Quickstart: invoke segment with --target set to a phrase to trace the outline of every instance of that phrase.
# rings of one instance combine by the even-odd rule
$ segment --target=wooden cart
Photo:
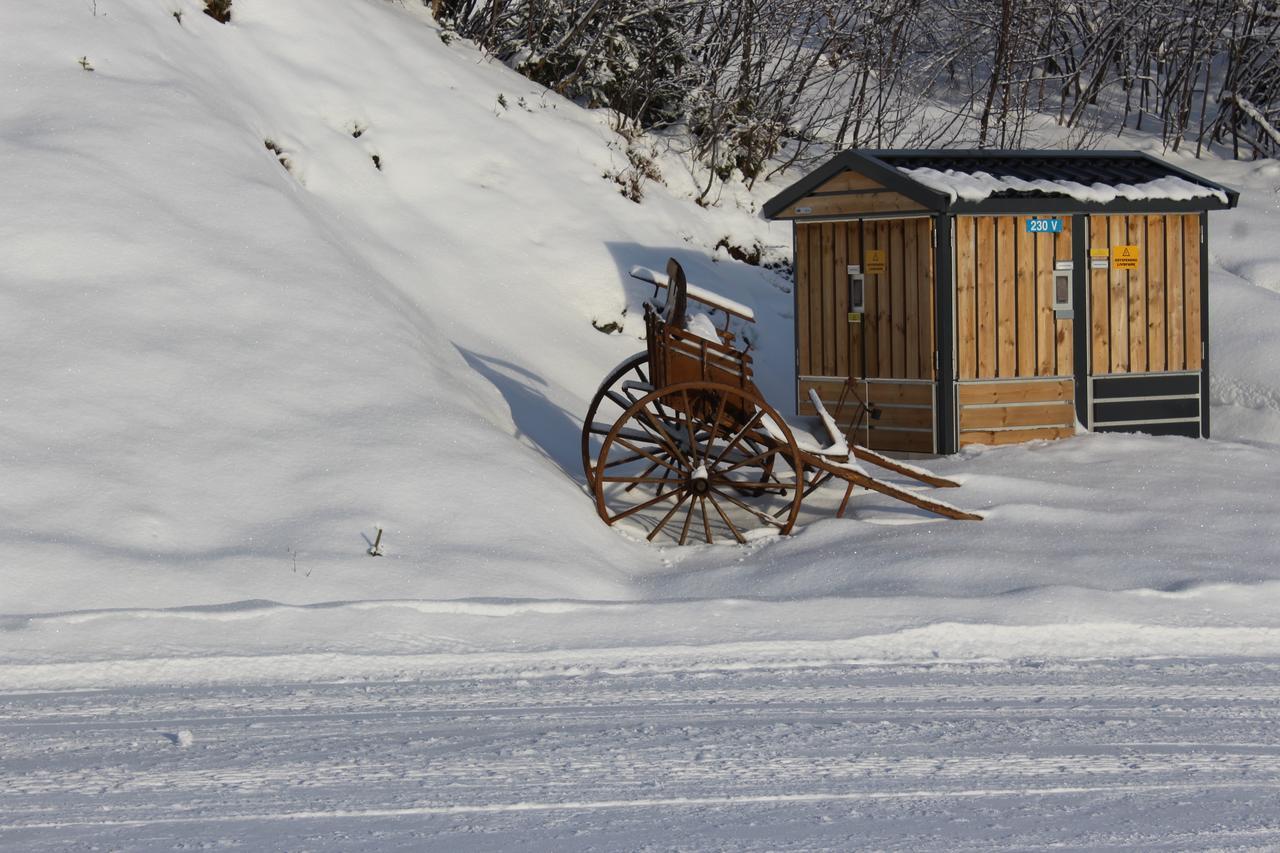
[[[652,541],[733,541],[744,543],[761,534],[791,532],[804,499],[835,479],[847,486],[836,516],[842,516],[856,488],[872,490],[946,518],[978,520],[980,516],[872,476],[861,463],[868,463],[931,487],[955,487],[956,483],[849,442],[815,394],[811,395],[830,444],[821,445],[797,435],[753,384],[750,353],[736,347],[727,326],[717,330],[705,314],[687,315],[689,300],[752,322],[749,310],[690,286],[678,262],[670,259],[665,277],[641,269],[632,274],[668,289],[664,307],[645,304],[647,350],[631,357],[608,375],[592,400],[583,426],[582,451],[585,474],[602,520],[611,525],[625,522]],[[854,421],[872,414],[856,396],[845,397],[856,410]]]

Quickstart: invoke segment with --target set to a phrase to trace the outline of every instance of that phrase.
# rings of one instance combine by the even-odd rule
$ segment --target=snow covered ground
[[[1176,162],[1242,190],[1241,209],[1211,217],[1214,441],[1112,435],[965,453],[932,466],[964,483],[946,499],[987,514],[982,524],[936,522],[871,495],[857,498],[851,518],[831,520],[816,501],[794,537],[742,547],[651,548],[601,524],[583,488],[577,446],[582,413],[603,374],[641,347],[639,305],[652,292],[627,272],[679,257],[694,282],[752,307],[759,381],[774,406],[789,406],[792,339],[787,279],[714,249],[722,237],[788,254],[789,227],[761,222],[752,208],[794,177],[697,207],[679,157],[658,156],[665,180],[634,205],[606,175],[626,167],[625,145],[603,117],[561,100],[440,33],[419,4],[369,0],[236,0],[230,26],[208,19],[194,0],[56,0],[0,6],[0,354],[4,475],[0,480],[0,682],[5,710],[0,812],[0,847],[90,845],[167,848],[186,838],[283,847],[344,846],[338,832],[389,832],[356,840],[367,847],[489,845],[712,846],[760,814],[758,846],[837,846],[860,831],[876,847],[1069,841],[1070,819],[1042,826],[973,816],[1039,808],[1042,787],[1064,788],[1046,807],[1093,816],[1081,845],[1147,844],[1151,825],[1169,826],[1165,844],[1274,845],[1266,810],[1243,805],[1274,793],[1269,677],[1280,654],[1280,377],[1279,163]],[[1116,772],[1095,792],[1075,762],[1055,784],[1048,757],[1073,745],[1111,768],[1130,747],[1101,736],[1092,689],[1125,704],[1149,755],[1194,755],[1152,777]],[[933,753],[866,729],[878,678],[906,709],[888,717],[942,739],[949,720],[970,734]],[[580,777],[520,743],[556,732],[579,732],[596,770]],[[941,784],[912,762],[963,759],[955,790],[995,789],[996,806],[913,795]],[[857,778],[821,773],[868,744],[909,769]],[[705,736],[650,739],[639,719],[696,728],[728,702],[708,682],[742,698]],[[682,766],[668,754],[701,739],[734,760]],[[831,741],[787,734],[816,715],[853,726]],[[249,814],[350,813],[353,822],[241,820]],[[1087,697],[1040,720],[1035,689]],[[970,705],[939,718],[933,692],[973,688]],[[1195,684],[1219,684],[1240,718],[1219,717]],[[511,804],[621,801],[635,806],[537,810]],[[675,768],[668,793],[623,783]],[[415,709],[401,719],[368,711],[370,701]],[[139,809],[113,825],[96,808]],[[511,724],[471,709],[513,707]],[[647,776],[611,772],[629,756]],[[385,557],[365,554],[380,527]],[[1227,754],[1215,772],[1185,769]],[[164,824],[195,810],[203,824]]]
[[[765,850],[1224,849],[1275,849],[1280,843],[1280,701],[1276,661],[1049,662],[1031,659],[1014,665],[804,666],[726,672],[717,661],[690,660],[658,670],[569,676],[537,670],[393,682],[131,689],[0,697],[0,746],[6,759],[6,794],[0,801],[0,845],[8,849],[502,850],[699,849]]]

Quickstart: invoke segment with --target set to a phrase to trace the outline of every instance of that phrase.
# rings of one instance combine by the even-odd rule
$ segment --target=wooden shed
[[[1089,429],[1208,437],[1207,211],[1235,207],[1238,193],[1140,152],[854,150],[843,152],[769,201],[762,210],[768,219],[792,221],[795,262],[796,391],[798,412],[813,414],[807,391],[813,387],[833,412],[847,381],[879,411],[862,437],[870,448],[945,454],[971,443],[1000,444],[1072,435],[1077,422]]]

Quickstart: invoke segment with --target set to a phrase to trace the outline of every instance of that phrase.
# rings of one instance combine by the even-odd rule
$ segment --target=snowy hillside
[[[640,346],[639,306],[650,292],[625,271],[679,257],[694,281],[752,306],[761,320],[755,352],[763,390],[781,408],[790,401],[791,309],[785,277],[728,259],[719,239],[789,253],[789,227],[762,222],[750,209],[795,175],[706,209],[693,203],[678,158],[659,158],[666,185],[651,181],[636,205],[606,175],[627,167],[626,147],[603,115],[581,109],[441,34],[419,4],[369,0],[236,0],[232,24],[215,23],[194,0],[59,0],[0,9],[0,167],[0,283],[6,474],[0,487],[0,674],[11,687],[311,674],[332,676],[456,665],[450,655],[521,652],[733,643],[748,658],[843,659],[1122,654],[1279,653],[1280,381],[1278,377],[1280,165],[1178,161],[1243,191],[1241,209],[1212,219],[1215,441],[1111,435],[965,454],[936,465],[966,483],[952,499],[989,516],[981,525],[934,523],[867,496],[847,521],[810,513],[794,538],[753,546],[656,550],[603,526],[583,488],[577,446],[582,414],[598,380]],[[386,557],[365,555],[379,526]]]

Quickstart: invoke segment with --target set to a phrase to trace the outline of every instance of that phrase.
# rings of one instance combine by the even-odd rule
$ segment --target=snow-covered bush
[[[787,165],[845,147],[926,146],[1021,147],[1033,125],[1057,122],[1065,144],[1087,146],[1124,126],[1156,131],[1172,151],[1193,143],[1197,155],[1213,144],[1232,156],[1274,156],[1280,146],[1280,2],[1276,0],[1193,0],[1165,5],[1144,0],[1089,0],[1068,4],[1005,0],[680,0],[431,0],[440,21],[538,82],[587,105],[614,109],[620,125],[645,130],[678,125],[686,130],[692,160],[705,169],[704,200],[718,182],[739,176],[747,185]]]

